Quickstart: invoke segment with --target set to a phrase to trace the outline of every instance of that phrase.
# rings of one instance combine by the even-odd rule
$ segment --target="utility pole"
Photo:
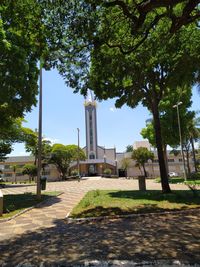
[[[80,181],[80,145],[79,134],[80,130],[81,129],[77,128],[78,138],[78,154],[77,161],[78,175],[78,181]]]
[[[39,116],[38,133],[38,158],[37,175],[37,199],[41,199],[41,180],[40,182],[41,177],[42,159],[41,160],[42,148],[42,62],[40,59],[40,74],[39,91]]]
[[[187,179],[186,168],[184,154],[183,150],[182,137],[180,122],[179,107],[180,104],[181,106],[182,102],[178,102],[177,104],[172,107],[177,109],[177,112],[178,124],[179,132],[180,142],[181,152],[183,164],[184,170],[184,180],[186,181]]]

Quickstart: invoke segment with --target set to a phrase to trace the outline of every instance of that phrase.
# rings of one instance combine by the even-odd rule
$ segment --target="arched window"
[[[89,155],[89,159],[95,159],[95,155],[96,154],[92,153]]]

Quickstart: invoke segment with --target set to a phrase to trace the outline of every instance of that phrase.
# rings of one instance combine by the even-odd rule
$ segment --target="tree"
[[[60,61],[61,63],[65,61],[62,57],[66,48],[73,53],[74,51],[71,46],[73,39],[80,39],[76,41],[79,44],[78,53],[82,54],[84,60],[85,58],[84,53],[87,49],[91,49],[93,45],[104,43],[111,48],[116,47],[125,53],[132,52],[145,42],[157,26],[164,21],[168,26],[163,34],[169,38],[178,32],[182,28],[192,23],[198,22],[200,15],[199,6],[200,0],[165,0],[159,1],[151,0],[137,1],[139,0],[127,1],[118,0],[110,1],[103,0],[101,1],[92,0],[88,1],[84,0],[71,0],[63,2],[53,2],[53,8],[51,2],[41,1],[44,5],[45,23],[48,29],[48,41],[53,50],[54,65]],[[131,33],[131,37],[134,38],[134,42],[130,39],[128,44],[126,41],[122,42],[115,33],[116,28],[121,24],[128,22],[127,33]],[[81,70],[82,62],[78,61],[73,64],[78,64]],[[60,48],[62,50],[61,57],[59,55]],[[103,28],[101,23],[108,26]],[[121,32],[121,38],[125,35]],[[113,14],[112,19],[109,18]]]
[[[55,164],[59,172],[62,179],[65,179],[68,173],[70,165],[73,161],[77,161],[78,157],[79,157],[80,160],[84,160],[86,158],[85,154],[83,150],[79,148],[79,153],[78,150],[78,146],[74,145],[70,145],[54,144],[52,147],[51,153],[51,157],[49,161],[49,163]]]
[[[142,167],[144,172],[144,176],[147,177],[147,173],[145,167],[145,163],[149,162],[147,161],[149,160],[153,160],[154,156],[153,152],[149,151],[147,148],[143,147],[139,147],[138,149],[133,150],[132,155],[132,159],[136,160],[136,165],[140,168]]]
[[[133,146],[131,145],[127,145],[126,148],[126,152],[132,152],[133,150]]]
[[[14,182],[17,183],[16,172],[18,168],[18,165],[14,164],[16,165],[12,165],[10,166],[14,174]]]
[[[17,119],[9,118],[1,124],[0,125],[0,160],[2,160],[6,159],[6,155],[12,152],[12,144],[16,142],[21,142],[23,141],[22,134],[22,119],[20,118]]]
[[[137,106],[140,102],[152,112],[154,120],[154,125],[156,136],[156,145],[158,152],[162,189],[165,193],[170,192],[164,156],[162,149],[162,141],[160,121],[160,103],[164,96],[168,94],[179,86],[181,87],[186,84],[190,86],[198,76],[199,64],[199,31],[195,23],[182,27],[177,27],[178,31],[169,38],[167,34],[171,31],[171,27],[174,23],[169,23],[168,16],[162,15],[163,10],[158,3],[157,8],[153,5],[147,17],[145,16],[146,21],[143,25],[148,34],[146,36],[143,31],[135,31],[135,25],[129,15],[136,14],[134,2],[128,2],[124,3],[120,1],[106,2],[86,1],[85,0],[70,3],[73,8],[73,12],[69,12],[67,18],[65,16],[65,29],[62,33],[61,40],[67,41],[67,45],[62,45],[58,51],[59,55],[59,59],[56,63],[60,72],[66,80],[69,86],[85,95],[88,88],[94,91],[98,99],[117,98],[116,102],[116,106],[121,107],[124,103],[133,108]],[[175,17],[179,20],[178,16],[186,14],[187,8],[196,12],[197,2],[194,7],[189,2],[178,5],[172,5],[168,2],[167,8],[168,12],[172,12]],[[145,43],[141,42],[141,35],[145,36]],[[190,23],[191,22],[187,17],[187,22]]]
[[[186,155],[188,174],[189,176],[191,171],[190,169],[190,165],[189,160],[191,154],[193,157],[195,170],[197,173],[197,166],[196,157],[195,153],[194,142],[199,140],[200,136],[200,127],[199,129],[200,123],[200,118],[194,118],[190,120],[190,121],[186,126],[186,134],[184,138],[183,145]]]
[[[35,161],[34,164],[36,165],[37,160],[38,156],[38,132],[35,130],[34,132],[32,129],[28,128],[23,128],[23,139],[25,143],[25,148],[27,152],[31,152],[31,154],[35,157]],[[43,137],[42,144],[42,158],[43,164],[49,158],[51,151],[51,142],[48,140],[44,138]]]
[[[121,162],[121,168],[125,171],[126,177],[127,179],[127,172],[128,168],[132,167],[131,166],[131,159],[129,158],[123,158]]]
[[[162,143],[164,153],[167,171],[168,171],[167,147],[167,145],[175,148],[180,145],[179,131],[177,119],[177,110],[173,108],[173,105],[181,101],[182,103],[179,108],[180,110],[179,114],[180,116],[182,137],[184,138],[187,133],[187,129],[186,125],[190,124],[195,114],[194,112],[189,110],[191,106],[191,96],[192,92],[191,88],[185,87],[176,89],[169,94],[164,97],[160,103],[159,109],[160,111],[160,119],[162,132],[162,139],[163,145]],[[141,135],[151,143],[154,147],[156,146],[155,137],[155,132],[153,124],[153,119],[148,120],[146,128],[142,128]]]
[[[12,1],[2,0],[0,10],[0,46],[1,50],[0,61],[0,81],[1,85],[0,98],[0,126],[6,118],[12,117],[14,118],[23,117],[24,113],[31,110],[32,105],[36,105],[36,96],[38,92],[38,87],[37,83],[38,77],[38,72],[37,63],[45,47],[44,28],[41,20],[42,10],[37,0],[26,0]]]
[[[0,140],[0,161],[4,161],[6,159],[6,155],[10,153],[11,153],[12,149],[11,144],[8,142],[7,142]]]
[[[37,167],[33,164],[27,164],[23,166],[22,173],[24,175],[28,175],[29,177],[29,182],[33,181],[35,176],[37,175]]]

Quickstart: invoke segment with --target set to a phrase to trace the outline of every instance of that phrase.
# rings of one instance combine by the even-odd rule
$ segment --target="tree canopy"
[[[29,177],[29,181],[31,182],[37,174],[37,167],[33,164],[27,164],[23,166],[22,173],[24,175],[28,175]]]
[[[70,165],[73,161],[77,161],[79,156],[80,161],[81,160],[84,160],[86,157],[84,151],[76,146],[77,145],[68,145],[58,144],[54,144],[52,147],[51,153],[51,157],[49,161],[49,163],[55,164],[63,180],[64,179],[65,179],[69,169]]]
[[[153,152],[149,151],[147,148],[143,147],[139,147],[138,149],[133,150],[132,155],[132,160],[133,158],[136,162],[136,167],[137,165],[140,169],[142,166],[144,173],[145,177],[147,177],[147,173],[145,167],[145,163],[149,162],[147,161],[149,160],[153,160],[154,158],[154,156]]]
[[[191,86],[195,81],[198,75],[200,66],[199,61],[199,52],[200,46],[198,41],[200,36],[199,30],[196,24],[189,24],[177,30],[175,35],[167,36],[170,31],[172,25],[166,16],[162,16],[157,23],[153,25],[145,39],[145,43],[141,43],[141,35],[136,34],[132,23],[129,14],[134,12],[135,8],[133,2],[113,1],[113,4],[109,6],[109,2],[99,2],[96,4],[93,2],[79,1],[76,5],[74,12],[68,17],[66,31],[63,33],[68,41],[64,49],[60,48],[60,56],[58,64],[58,69],[72,88],[85,94],[88,88],[94,91],[97,98],[101,100],[111,98],[116,98],[116,107],[120,107],[126,104],[134,109],[140,102],[152,112],[154,120],[154,125],[161,177],[162,188],[164,192],[170,192],[162,147],[162,138],[160,120],[160,105],[163,98],[179,86]],[[174,5],[174,11],[183,15],[185,5]],[[145,22],[143,26],[148,28],[148,23],[155,14],[154,9],[147,17],[147,23]],[[163,9],[158,5],[155,11],[162,13]],[[123,10],[122,5],[128,7],[128,13]]]
[[[133,146],[131,145],[127,145],[126,148],[126,152],[132,152],[133,150]]]
[[[27,152],[31,152],[31,153],[35,158],[35,165],[38,158],[38,132],[35,130],[34,132],[32,129],[23,127],[22,130],[23,140],[25,143],[25,148]],[[42,152],[41,150],[42,156],[42,160],[46,160],[50,157],[51,149],[52,149],[51,142],[43,137],[42,142]]]
[[[183,102],[179,107],[179,113],[181,125],[181,129],[183,140],[187,134],[187,129],[186,125],[190,124],[193,120],[195,113],[189,109],[191,107],[192,101],[191,102],[192,88],[185,86],[184,87],[173,90],[162,99],[159,106],[160,112],[160,117],[162,133],[163,149],[168,145],[172,147],[176,147],[180,145],[179,131],[178,127],[177,112],[176,108],[172,107],[179,102]],[[152,146],[156,147],[155,134],[153,123],[153,118],[147,122],[146,127],[142,129],[141,134],[143,138],[148,139]]]
[[[0,117],[2,121],[4,117],[11,117],[15,118],[23,116],[24,112],[30,111],[32,106],[36,104],[36,97],[38,90],[37,79],[38,81],[38,73],[37,62],[40,57],[41,53],[39,42],[44,43],[42,31],[41,14],[41,8],[35,0],[6,1],[1,1],[0,14],[0,46],[1,50],[0,59],[0,81],[1,85],[0,96]]]

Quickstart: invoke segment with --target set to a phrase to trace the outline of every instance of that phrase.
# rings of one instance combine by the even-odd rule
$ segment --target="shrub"
[[[195,172],[197,173],[191,173],[189,177],[189,179],[194,180],[200,180],[200,172]]]
[[[104,170],[104,174],[109,175],[111,175],[112,172],[111,169],[108,168]]]
[[[73,176],[77,176],[78,175],[78,171],[79,170],[75,169],[71,171],[71,175]]]

